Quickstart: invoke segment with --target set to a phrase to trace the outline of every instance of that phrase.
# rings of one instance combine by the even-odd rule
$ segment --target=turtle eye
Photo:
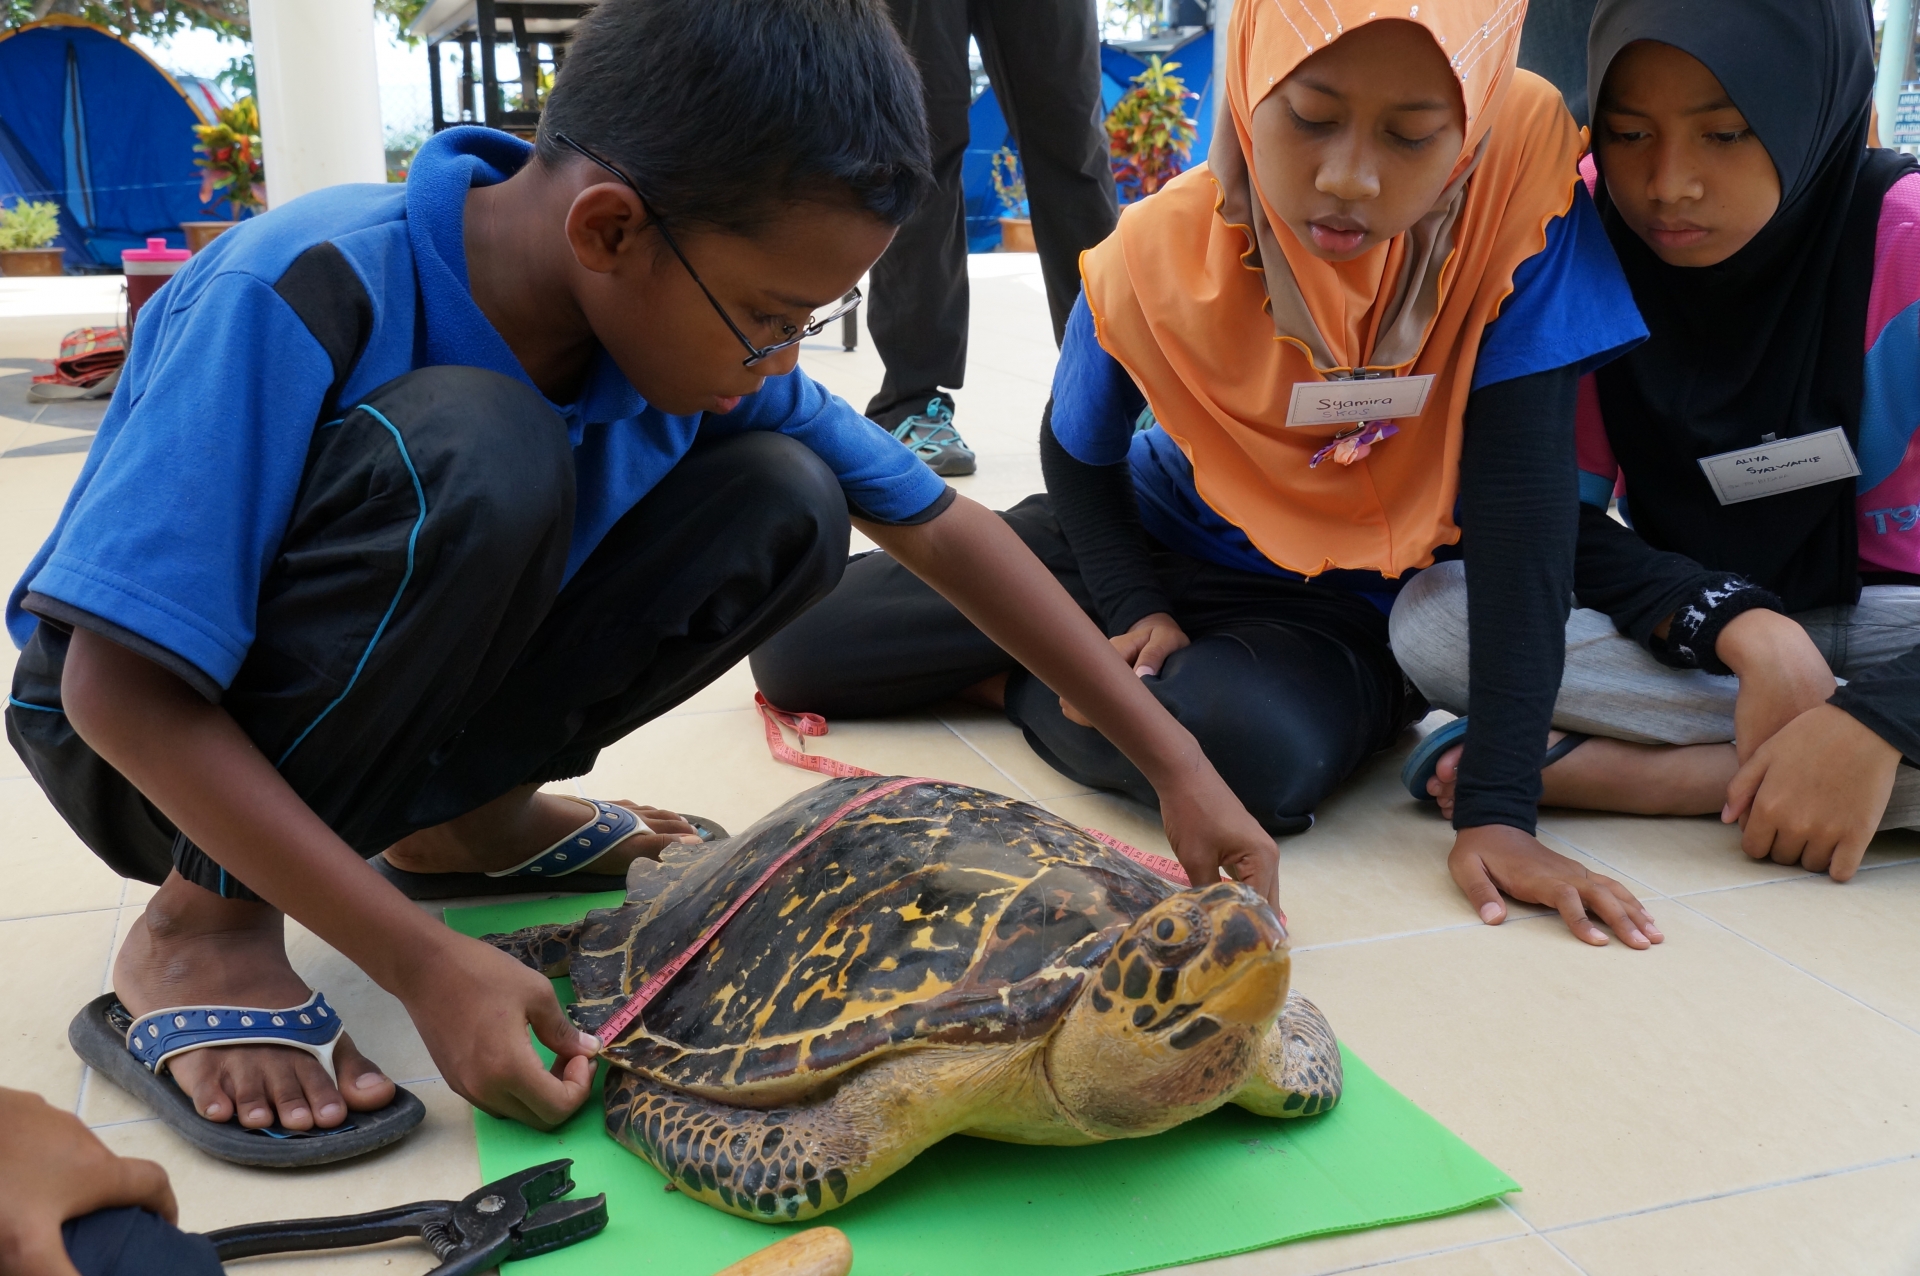
[[[1210,936],[1210,928],[1204,915],[1196,908],[1188,907],[1170,910],[1157,918],[1150,924],[1143,938],[1150,951],[1162,964],[1176,964],[1182,962],[1203,947]]]

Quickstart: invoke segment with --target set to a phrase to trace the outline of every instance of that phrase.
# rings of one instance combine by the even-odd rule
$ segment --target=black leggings
[[[698,443],[603,539],[569,580],[561,584],[575,514],[573,464],[565,426],[531,387],[476,368],[436,367],[408,373],[367,396],[369,406],[317,432],[286,537],[262,587],[254,644],[221,702],[306,803],[362,856],[472,810],[518,785],[585,775],[601,749],[692,696],[833,587],[845,563],[849,525],[843,493],[830,469],[800,442],[777,433],[747,432]],[[231,897],[252,897],[81,741],[60,710],[60,683],[71,626],[79,625],[131,646],[194,682],[204,675],[119,628],[31,594],[27,604],[44,616],[17,663],[7,734],[58,811],[94,851],[120,874],[158,883],[175,866],[190,880]]]
[[[1401,672],[1388,647],[1387,618],[1363,599],[1331,589],[1222,567],[1161,549],[1153,555],[1154,568],[1192,645],[1172,655],[1146,685],[1194,736],[1229,785],[1270,833],[1289,834],[1309,828],[1315,806],[1367,758],[1428,710]],[[877,716],[926,707],[996,674],[1010,672],[1005,710],[1036,751],[1059,771],[1088,786],[1120,791],[1150,806],[1159,800],[1139,770],[1099,733],[1066,720],[1056,696],[968,622],[957,609],[888,556],[876,552],[853,559],[839,587],[828,598],[756,650],[751,665],[760,689],[779,707],[845,717]],[[1035,495],[1001,515],[1091,617],[1095,612],[1045,495]]]

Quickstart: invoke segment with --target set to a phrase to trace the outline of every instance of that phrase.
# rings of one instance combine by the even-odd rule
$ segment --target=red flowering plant
[[[202,174],[201,201],[207,204],[220,194],[229,204],[235,218],[265,209],[266,201],[258,112],[255,97],[247,96],[219,112],[214,123],[194,126],[197,156],[195,162]]]
[[[1174,72],[1181,64],[1177,62],[1163,64],[1155,54],[1146,69],[1131,79],[1132,86],[1105,120],[1114,175],[1124,203],[1151,195],[1186,167],[1196,132],[1196,121],[1186,114],[1186,102],[1199,99]]]

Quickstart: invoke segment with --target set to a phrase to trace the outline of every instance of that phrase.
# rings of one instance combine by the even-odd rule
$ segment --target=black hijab
[[[1714,73],[1771,157],[1782,185],[1779,210],[1751,242],[1722,264],[1697,269],[1668,266],[1628,227],[1600,181],[1596,202],[1648,328],[1650,340],[1596,374],[1610,443],[1625,475],[1628,511],[1643,540],[1717,569],[1734,571],[1780,594],[1789,610],[1856,601],[1859,589],[1853,481],[1839,481],[1722,507],[1696,459],[1763,442],[1842,427],[1857,450],[1862,397],[1865,329],[1880,205],[1892,182],[1917,167],[1908,156],[1866,148],[1873,76],[1871,19],[1864,0],[1600,0],[1590,33],[1588,85],[1596,131],[1604,76],[1619,51],[1636,40],[1656,40],[1688,52]]]

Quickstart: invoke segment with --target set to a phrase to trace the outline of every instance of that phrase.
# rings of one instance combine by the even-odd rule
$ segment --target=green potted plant
[[[1018,156],[1010,147],[1003,147],[993,155],[991,174],[993,188],[1002,208],[1000,220],[1002,251],[1036,252],[1029,212],[1027,192]]]
[[[189,250],[197,252],[243,217],[263,211],[267,202],[256,99],[250,95],[219,112],[214,123],[194,126],[197,154],[195,163],[202,173],[201,202],[208,203],[223,196],[233,215],[229,221],[182,222]]]
[[[1105,121],[1115,178],[1123,204],[1151,195],[1185,168],[1196,134],[1196,122],[1186,114],[1187,101],[1198,99],[1173,72],[1182,64],[1176,62],[1163,64],[1155,54],[1145,70],[1131,79],[1132,88],[1121,98]]]
[[[58,276],[64,274],[63,248],[49,246],[60,234],[59,207],[55,202],[38,202],[19,199],[10,207],[0,207],[0,276]]]

